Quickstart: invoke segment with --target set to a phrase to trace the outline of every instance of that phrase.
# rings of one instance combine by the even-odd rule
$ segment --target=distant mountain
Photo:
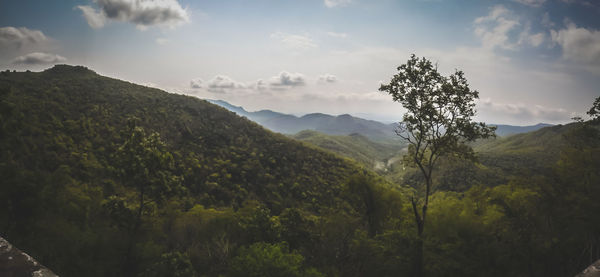
[[[539,123],[539,124],[527,126],[520,126],[506,125],[492,124],[490,125],[495,126],[497,127],[496,134],[499,136],[506,136],[510,135],[530,132],[538,130],[545,127],[554,126],[551,124]]]
[[[394,130],[396,124],[385,124],[377,121],[360,118],[345,114],[336,116],[320,113],[313,113],[298,117],[293,115],[281,113],[269,110],[262,110],[254,112],[249,112],[240,106],[235,106],[223,100],[207,100],[207,101],[225,108],[258,123],[267,128],[273,131],[288,134],[294,134],[304,130],[312,130],[331,135],[347,135],[355,133],[362,135],[374,141],[380,141],[399,140]],[[499,136],[504,136],[535,131],[545,127],[552,126],[551,124],[539,123],[539,124],[528,126],[520,126],[496,124],[490,124],[497,127],[496,134]]]
[[[285,114],[268,110],[262,110],[254,112],[248,112],[243,107],[235,106],[221,100],[206,100],[212,103],[218,105],[258,123],[267,128],[273,131],[288,134],[294,134],[304,130],[312,130],[331,135],[340,135],[359,134],[375,141],[390,141],[398,140],[394,130],[394,124],[386,124],[376,121],[363,119],[346,114],[336,116],[320,113],[313,113],[298,117],[293,115]]]

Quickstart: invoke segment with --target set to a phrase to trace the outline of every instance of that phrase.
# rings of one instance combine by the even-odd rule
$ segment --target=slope
[[[314,145],[337,154],[343,156],[353,159],[369,168],[382,172],[386,171],[389,160],[398,155],[404,146],[401,142],[393,143],[389,143],[375,142],[360,134],[355,133],[348,135],[328,135],[314,131],[306,130],[291,136],[295,139]]]
[[[189,212],[219,215],[232,213],[230,225],[222,225],[230,233],[242,227],[235,244],[253,242],[247,237],[253,225],[238,225],[232,218],[239,216],[234,211],[267,211],[267,217],[274,216],[289,208],[299,209],[305,213],[319,214],[323,209],[331,209],[341,201],[342,185],[350,175],[364,170],[346,160],[278,134],[273,133],[250,121],[224,109],[197,98],[167,93],[163,91],[101,76],[83,67],[58,65],[43,72],[4,72],[0,73],[0,191],[0,234],[20,246],[61,275],[79,276],[83,272],[88,276],[119,275],[122,267],[135,268],[150,261],[177,245],[187,245],[176,224],[179,217]],[[164,157],[173,156],[174,163],[169,169],[169,175],[175,176],[181,186],[170,190],[169,195],[153,197],[145,210],[137,209],[136,184],[129,184],[119,173],[125,164],[119,162],[120,150],[131,135],[132,125],[143,128],[147,134],[157,133],[166,146]],[[119,264],[132,235],[136,234],[137,248],[147,248],[135,256],[135,263],[124,265]],[[135,214],[148,218],[142,226],[145,233],[134,233]],[[207,243],[216,238],[206,234]],[[154,147],[149,151],[163,151]]]

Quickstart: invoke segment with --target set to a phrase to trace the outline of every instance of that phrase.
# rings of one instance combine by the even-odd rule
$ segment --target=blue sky
[[[213,99],[222,99],[251,110],[267,109],[296,114],[319,112],[334,114],[347,113],[384,121],[400,120],[403,110],[386,95],[377,91],[380,83],[388,81],[399,64],[405,63],[411,53],[436,61],[441,71],[447,74],[456,69],[463,70],[472,87],[480,92],[477,119],[488,122],[523,125],[541,122],[554,123],[568,122],[572,116],[584,114],[600,91],[600,2],[595,0],[515,0],[511,1],[389,0],[266,0],[210,1],[142,0],[12,1],[0,0],[0,69],[42,70],[58,63],[85,65],[101,74],[175,92]]]

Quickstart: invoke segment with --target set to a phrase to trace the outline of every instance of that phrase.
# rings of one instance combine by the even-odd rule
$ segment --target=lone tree
[[[594,102],[592,106],[588,112],[587,110],[587,114],[591,117],[591,120],[595,120],[600,119],[600,97],[597,97]]]
[[[403,159],[411,165],[418,167],[424,178],[424,185],[417,188],[417,192],[411,197],[411,202],[417,229],[418,241],[415,257],[415,276],[423,276],[423,235],[429,201],[432,190],[432,175],[440,157],[449,156],[474,160],[475,156],[471,147],[466,144],[480,138],[487,138],[495,135],[495,127],[487,126],[483,123],[472,122],[472,117],[476,114],[474,100],[478,98],[478,92],[470,89],[463,72],[457,70],[448,77],[443,76],[437,71],[437,66],[425,58],[418,58],[413,54],[407,62],[397,68],[397,72],[388,84],[382,84],[379,90],[390,94],[395,102],[400,102],[406,110],[402,120],[396,130],[397,135],[409,143],[408,152]]]

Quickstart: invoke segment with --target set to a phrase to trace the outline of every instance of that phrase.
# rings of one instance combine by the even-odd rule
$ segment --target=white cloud
[[[10,27],[0,27],[0,46],[5,47],[9,46],[13,46],[19,48],[25,45],[30,44],[34,45],[49,40],[42,32],[38,30],[34,30],[23,27],[17,28],[8,26]]]
[[[94,0],[94,2],[99,8],[98,10],[88,5],[76,6],[81,10],[91,28],[101,28],[110,20],[134,23],[139,29],[144,29],[150,26],[161,25],[173,27],[183,23],[189,22],[189,13],[175,0]]]
[[[531,46],[536,47],[540,46],[545,40],[546,35],[542,32],[534,34],[531,34],[531,29],[529,24],[527,24],[525,28],[521,33],[519,36],[519,39],[517,43],[520,45],[527,45]]]
[[[499,5],[492,8],[487,16],[480,17],[475,19],[475,34],[481,39],[483,47],[490,49],[497,48],[510,49],[514,50],[516,47],[515,43],[511,41],[510,32],[515,30],[520,24],[511,11],[507,10],[504,6]]]
[[[268,83],[265,81],[261,79],[258,79],[254,85],[254,88],[260,91],[262,91],[268,89]]]
[[[568,122],[574,113],[561,108],[555,108],[538,105],[529,105],[522,103],[497,103],[488,98],[477,101],[479,112],[495,118],[502,118],[505,120],[510,120],[520,122],[523,124],[542,123],[541,122],[547,123]]]
[[[35,53],[30,53],[26,55],[20,56],[16,58],[11,62],[14,64],[23,64],[30,65],[47,64],[51,64],[58,63],[66,61],[66,58],[55,54],[46,53],[38,52],[33,52]]]
[[[334,75],[330,74],[327,74],[319,76],[318,81],[320,83],[336,83],[337,81],[337,77]]]
[[[282,44],[288,48],[295,50],[305,50],[319,47],[312,39],[306,36],[289,34],[280,32],[277,32],[270,35],[271,38],[279,40]]]
[[[353,1],[351,0],[324,0],[324,3],[326,7],[330,8],[347,6],[348,5]]]
[[[562,55],[565,60],[576,62],[586,63],[598,66],[600,66],[600,31],[587,29],[586,28],[578,27],[572,23],[568,23],[566,28],[557,31],[553,30],[551,32],[552,41],[561,46],[563,52]]]
[[[107,17],[106,16],[102,11],[98,11],[93,8],[93,7],[85,5],[85,6],[80,5],[76,7],[81,10],[85,19],[90,27],[97,29],[101,28],[105,25],[107,21]]]
[[[538,33],[528,37],[528,43],[533,46],[536,47],[540,46],[544,41],[545,39],[545,34],[543,33]]]
[[[193,89],[199,89],[204,87],[204,81],[202,79],[198,78],[194,79],[193,78],[190,82],[190,87]]]
[[[245,84],[238,82],[227,76],[222,75],[218,75],[213,78],[213,79],[208,82],[207,81],[206,87],[208,91],[213,92],[223,93],[231,90],[238,89],[243,89],[247,88]]]
[[[345,33],[329,32],[327,32],[327,36],[328,35],[332,37],[339,38],[347,38],[348,35]]]
[[[248,89],[250,87],[240,82],[238,82],[227,76],[223,75],[216,75],[214,78],[205,83],[201,78],[192,79],[190,82],[190,88],[195,90],[198,89],[204,89],[209,92],[218,93],[224,93],[236,90]]]
[[[166,38],[158,37],[160,38],[156,38],[155,41],[158,45],[165,45],[170,41]]]
[[[270,78],[269,83],[270,88],[276,90],[282,90],[289,89],[294,87],[303,86],[306,84],[306,80],[303,74],[297,73],[290,73],[286,71],[282,71],[278,76],[274,76]]]
[[[547,1],[545,0],[512,0],[515,2],[525,5],[533,7],[540,7]]]

